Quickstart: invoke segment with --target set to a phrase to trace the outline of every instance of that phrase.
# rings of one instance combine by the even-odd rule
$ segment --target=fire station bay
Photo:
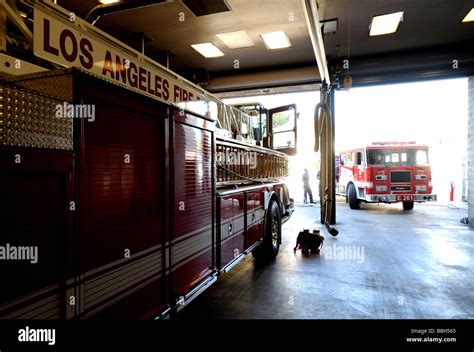
[[[6,321],[127,319],[134,320],[259,319],[463,320],[474,318],[474,2],[470,0],[255,0],[0,0],[0,321]],[[34,342],[35,333],[26,331],[24,338]]]

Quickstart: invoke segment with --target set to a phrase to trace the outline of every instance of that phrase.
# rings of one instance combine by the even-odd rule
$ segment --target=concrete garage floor
[[[360,211],[351,210],[346,203],[337,203],[337,214],[339,235],[336,239],[323,232],[326,239],[321,255],[303,255],[300,251],[294,254],[293,249],[298,232],[304,227],[315,227],[314,219],[319,215],[319,207],[298,206],[292,218],[283,228],[283,243],[276,261],[265,266],[257,267],[251,254],[230,272],[222,275],[216,284],[178,313],[177,319],[296,319],[435,319],[474,318],[474,231],[459,222],[461,218],[467,216],[467,210],[428,205],[415,204],[414,211],[404,212],[399,205],[363,205]]]

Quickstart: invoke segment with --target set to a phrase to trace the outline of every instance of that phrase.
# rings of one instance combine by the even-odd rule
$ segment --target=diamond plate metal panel
[[[0,145],[7,146],[14,146],[66,150],[73,150],[73,122],[72,118],[56,118],[56,106],[63,103],[62,101],[13,87],[5,86],[0,86]]]

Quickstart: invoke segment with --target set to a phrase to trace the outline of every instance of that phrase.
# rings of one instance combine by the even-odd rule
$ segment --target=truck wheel
[[[403,202],[403,209],[406,210],[412,210],[414,206],[414,202]]]
[[[354,185],[352,184],[350,184],[347,191],[348,195],[348,199],[349,205],[351,209],[360,209],[360,200],[357,199],[357,193]]]
[[[252,252],[253,256],[259,261],[269,261],[275,258],[279,252],[281,232],[281,216],[278,204],[274,201],[271,201],[268,208],[266,222],[263,239],[259,246],[255,248]]]

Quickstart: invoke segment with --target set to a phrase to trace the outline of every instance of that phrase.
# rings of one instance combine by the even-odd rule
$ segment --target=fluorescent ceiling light
[[[323,34],[334,33],[338,32],[337,31],[338,21],[337,19],[331,19],[333,20],[320,21],[320,22],[322,29]]]
[[[211,58],[224,56],[224,53],[214,45],[211,43],[202,43],[198,44],[194,44],[190,46],[198,52],[203,56],[206,58]]]
[[[403,11],[384,15],[376,16],[372,17],[372,22],[370,28],[370,36],[375,36],[388,34],[395,33],[397,30],[400,22],[403,18]]]
[[[261,35],[261,36],[264,41],[267,48],[272,50],[274,49],[278,49],[291,47],[291,44],[285,32],[283,31],[278,31],[274,32],[262,34]]]
[[[245,31],[241,30],[241,31],[230,32],[226,33],[216,34],[217,37],[224,42],[225,45],[230,49],[244,48],[247,47],[254,46],[254,44],[250,37],[249,37]]]
[[[121,1],[119,0],[99,0],[100,3],[105,5],[109,4],[118,3]]]
[[[462,21],[463,23],[472,22],[474,21],[474,8],[472,8]]]

